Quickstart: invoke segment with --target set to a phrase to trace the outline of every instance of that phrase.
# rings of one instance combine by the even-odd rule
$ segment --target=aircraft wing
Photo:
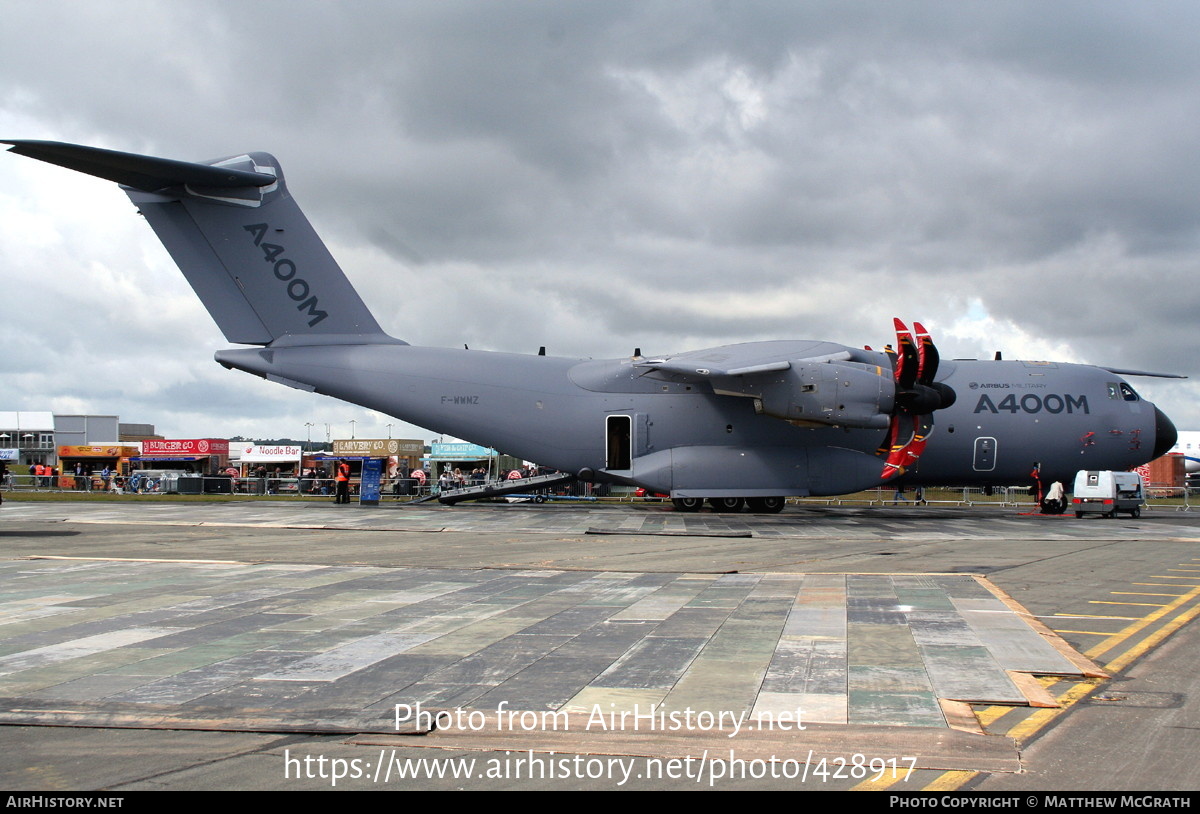
[[[791,368],[792,364],[789,360],[782,360],[738,367],[720,367],[704,366],[703,360],[680,358],[667,358],[635,363],[636,367],[668,373],[687,379],[696,380],[703,380],[727,376],[740,376],[783,371]]]
[[[635,360],[632,365],[646,376],[709,385],[715,395],[753,398],[755,412],[806,425],[835,425],[886,430],[894,410],[896,389],[892,367],[886,355],[826,342],[781,341],[732,345],[660,357]]]
[[[779,341],[725,346],[635,361],[634,367],[643,369],[647,375],[655,372],[671,375],[677,379],[696,382],[731,377],[749,377],[786,371],[798,365],[853,361],[854,355],[848,348],[831,343]]]

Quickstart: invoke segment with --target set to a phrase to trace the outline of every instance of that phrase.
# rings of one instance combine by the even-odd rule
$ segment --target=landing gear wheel
[[[673,498],[672,502],[676,511],[685,512],[695,512],[699,511],[704,501],[699,498]]]
[[[1065,505],[1063,501],[1055,499],[1046,499],[1041,502],[1040,511],[1042,515],[1060,515],[1064,513],[1065,509]]]
[[[778,513],[784,508],[785,502],[785,498],[781,496],[749,498],[747,504],[749,511],[759,513]]]
[[[709,501],[714,511],[721,513],[736,513],[742,511],[746,502],[744,498],[728,497],[722,498],[711,498]]]

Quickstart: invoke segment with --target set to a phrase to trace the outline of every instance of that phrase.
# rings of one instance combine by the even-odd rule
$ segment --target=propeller
[[[900,319],[894,318],[898,349],[889,353],[893,360],[896,388],[895,407],[890,420],[888,434],[884,443],[876,452],[880,455],[887,454],[881,476],[885,481],[900,475],[917,461],[924,450],[933,427],[933,411],[951,406],[957,397],[949,386],[934,381],[940,360],[940,356],[929,334],[919,322],[914,322],[915,337]]]

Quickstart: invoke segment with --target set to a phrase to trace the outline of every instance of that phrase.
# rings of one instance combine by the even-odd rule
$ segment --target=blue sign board
[[[359,493],[360,504],[373,505],[378,505],[380,499],[381,485],[381,476],[382,460],[378,458],[369,458],[363,460]]]
[[[469,443],[440,443],[436,442],[431,445],[431,457],[440,459],[455,460],[473,460],[493,457],[497,455],[496,450]]]

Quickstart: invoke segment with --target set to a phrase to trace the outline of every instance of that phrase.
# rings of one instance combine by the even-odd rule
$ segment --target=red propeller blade
[[[887,455],[880,477],[886,480],[899,476],[918,461],[926,446],[933,426],[932,415],[910,415],[897,411],[891,419],[886,440],[877,451],[878,455]],[[939,354],[929,334],[921,323],[914,322],[915,338],[901,319],[894,318],[897,341],[897,357],[894,368],[897,391],[910,390],[918,383],[927,387],[932,383],[938,367]],[[903,422],[912,430],[906,433],[900,428],[904,417],[911,418],[911,422]]]
[[[919,383],[927,386],[932,383],[937,372],[940,356],[929,334],[919,322],[914,322],[919,360],[917,379]]]
[[[925,449],[933,425],[922,416],[913,416],[912,433],[904,444],[892,444],[880,477],[886,480],[904,473],[906,469],[916,463]]]
[[[918,377],[919,360],[918,353],[910,332],[906,325],[899,318],[894,318],[894,322],[897,338],[898,365],[895,372],[897,385],[901,388],[906,390],[912,388]]]

